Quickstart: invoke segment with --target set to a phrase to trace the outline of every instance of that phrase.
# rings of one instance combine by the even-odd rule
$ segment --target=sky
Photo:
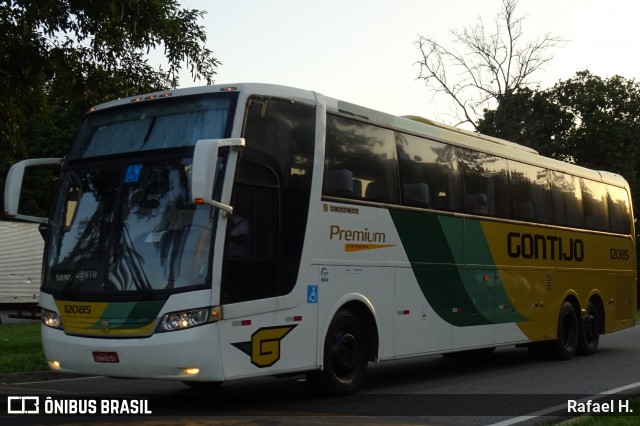
[[[274,83],[316,91],[328,96],[396,115],[417,115],[455,125],[449,100],[434,95],[418,78],[420,53],[415,43],[422,36],[433,38],[443,45],[452,45],[449,31],[474,25],[481,17],[487,26],[493,23],[502,6],[502,0],[328,0],[314,2],[301,0],[181,0],[182,7],[207,11],[200,24],[204,26],[207,36],[207,46],[222,63],[215,79],[216,84],[248,82]],[[636,45],[640,39],[640,0],[519,0],[515,15],[525,17],[523,25],[525,40],[532,41],[550,33],[566,40],[564,46],[553,50],[554,59],[534,76],[542,88],[548,88],[558,81],[570,78],[578,71],[586,69],[603,78],[619,75],[640,82],[640,57]],[[194,82],[186,71],[180,78],[181,88],[205,83]]]

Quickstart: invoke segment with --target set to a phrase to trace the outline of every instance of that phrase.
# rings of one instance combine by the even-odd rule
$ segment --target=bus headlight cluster
[[[190,310],[168,313],[163,316],[158,328],[158,332],[165,332],[185,329],[216,321],[220,319],[220,307],[202,308]]]
[[[53,311],[41,308],[41,319],[43,324],[49,327],[57,329],[62,329],[62,322],[59,314]]]

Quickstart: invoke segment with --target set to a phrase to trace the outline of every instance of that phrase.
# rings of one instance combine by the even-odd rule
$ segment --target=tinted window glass
[[[192,286],[206,286],[208,282],[213,230],[208,206],[193,204],[189,195],[191,158],[165,160],[152,158],[135,164],[111,162],[95,167],[75,167],[64,172],[61,178],[62,188],[52,220],[46,262],[48,272],[44,283],[47,291],[64,292],[67,297],[88,293],[104,298],[121,293],[138,294],[143,297],[155,292],[166,293]]]
[[[507,163],[505,159],[478,152],[462,149],[461,156],[464,196],[464,206],[467,213],[486,215],[504,218],[511,218],[511,212],[509,201],[509,190],[507,180]]]
[[[265,152],[275,160],[278,165],[278,170],[283,186],[302,186],[306,189],[310,188],[311,180],[311,170],[313,163],[314,135],[315,131],[315,108],[285,100],[254,97],[248,103],[244,135],[247,145],[253,149]]]
[[[552,189],[555,221],[557,225],[575,227],[583,227],[582,193],[576,177],[559,172],[552,171]]]
[[[249,99],[245,120],[244,136],[247,146],[242,152],[232,200],[235,214],[230,217],[227,233],[227,244],[222,274],[222,303],[229,303],[273,297],[289,293],[296,283],[304,239],[309,205],[314,147],[315,119],[315,108],[286,99],[268,99],[256,96]]]
[[[608,186],[607,188],[610,225],[611,232],[626,234],[630,234],[631,228],[629,199],[626,190],[623,188]]]
[[[460,182],[455,147],[417,137],[404,134],[397,133],[396,138],[403,205],[453,211],[460,210]]]
[[[96,112],[88,115],[78,133],[68,159],[72,160],[81,157],[90,157],[180,147],[191,146],[201,139],[222,138],[226,136],[229,119],[235,103],[235,96],[215,95],[159,99]]]
[[[584,215],[584,223],[586,228],[594,230],[605,231],[609,231],[609,224],[605,184],[585,179],[580,179],[583,199]]]
[[[529,221],[534,221],[547,224],[553,221],[551,198],[551,192],[549,184],[548,173],[546,169],[541,168],[517,162],[509,161],[510,177],[510,189],[511,201],[513,208],[514,219]]]
[[[399,203],[399,198],[397,176],[397,166],[395,152],[394,133],[389,130],[341,117],[333,116],[327,116],[327,125],[325,172],[323,187],[324,195],[387,203]]]

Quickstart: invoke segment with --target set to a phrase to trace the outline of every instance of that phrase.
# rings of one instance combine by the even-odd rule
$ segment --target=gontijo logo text
[[[581,262],[584,260],[585,252],[584,244],[581,239],[573,238],[563,239],[562,237],[538,234],[512,232],[507,233],[507,247],[508,255],[512,258],[537,259],[548,260],[573,261]]]

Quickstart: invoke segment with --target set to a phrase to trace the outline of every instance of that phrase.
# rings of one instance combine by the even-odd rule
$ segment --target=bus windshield
[[[198,139],[221,138],[227,136],[231,102],[226,98],[226,111],[218,99],[212,98],[180,110],[181,102],[165,103],[163,107],[137,108],[126,111],[106,111],[96,118],[89,116],[77,137],[72,156],[62,174],[60,188],[50,222],[49,242],[45,260],[43,291],[67,298],[88,297],[108,300],[114,297],[166,297],[175,292],[205,287],[209,281],[213,231],[211,207],[193,204],[191,197],[191,178],[192,146]],[[222,171],[226,162],[226,154],[220,152],[217,170]],[[211,109],[202,109],[204,103]]]

